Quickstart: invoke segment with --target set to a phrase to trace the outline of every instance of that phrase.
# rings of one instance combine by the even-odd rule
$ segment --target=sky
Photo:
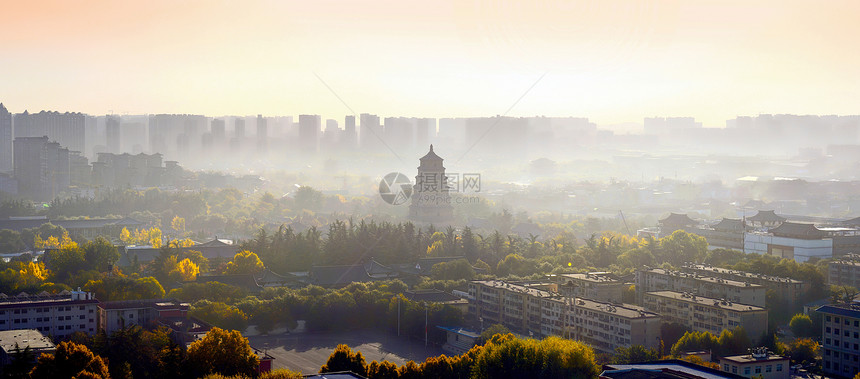
[[[523,1],[482,0],[388,1],[162,1],[35,1],[3,3],[0,23],[0,100],[13,112],[46,110],[77,111],[94,114],[196,113],[210,116],[263,114],[269,116],[311,114],[340,119],[351,113],[373,113],[385,116],[447,117],[505,115],[586,116],[599,124],[635,123],[652,116],[693,116],[709,127],[721,127],[734,116],[771,113],[860,115],[860,30],[858,1],[797,1],[545,0]]]

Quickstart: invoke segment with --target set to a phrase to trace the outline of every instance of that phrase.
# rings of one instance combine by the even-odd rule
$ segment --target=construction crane
[[[630,234],[630,230],[628,224],[627,226],[626,220],[624,216],[622,211],[620,210],[619,209],[619,213],[623,221],[628,235]]]

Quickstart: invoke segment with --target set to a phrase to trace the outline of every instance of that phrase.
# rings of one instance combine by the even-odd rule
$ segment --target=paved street
[[[248,336],[251,345],[260,349],[268,348],[268,353],[274,357],[273,368],[286,368],[308,374],[317,373],[338,344],[345,343],[355,350],[361,351],[367,362],[385,360],[401,365],[411,360],[421,363],[428,357],[442,355],[441,349],[430,347],[425,348],[422,341],[408,340],[388,333],[371,330],[339,333],[301,333]]]

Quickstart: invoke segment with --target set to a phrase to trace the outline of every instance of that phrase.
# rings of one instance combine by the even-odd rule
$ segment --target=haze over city
[[[554,378],[860,379],[860,48],[860,1],[485,0],[397,1],[156,0],[152,1],[32,1],[0,5],[0,374],[13,378],[275,379]]]
[[[602,126],[636,121],[655,115],[696,117],[707,127],[723,127],[732,116],[765,113],[818,114],[855,114],[860,54],[854,46],[860,27],[852,19],[860,10],[856,1],[801,2],[765,1],[545,1],[529,2],[499,1],[378,2],[300,1],[160,1],[125,3],[102,1],[71,2],[57,1],[16,2],[5,5],[0,30],[5,47],[0,62],[3,78],[0,96],[11,109],[75,110],[91,114],[122,113],[264,114],[283,115],[302,112],[335,119],[350,113],[314,75],[318,74],[355,112],[422,117],[458,117],[503,114],[531,85],[535,86],[511,111],[509,116],[585,116]]]

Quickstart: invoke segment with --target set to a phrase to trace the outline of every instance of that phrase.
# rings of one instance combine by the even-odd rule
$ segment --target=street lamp
[[[427,347],[428,343],[428,307],[427,303],[423,302],[422,302],[425,308],[425,347]]]

